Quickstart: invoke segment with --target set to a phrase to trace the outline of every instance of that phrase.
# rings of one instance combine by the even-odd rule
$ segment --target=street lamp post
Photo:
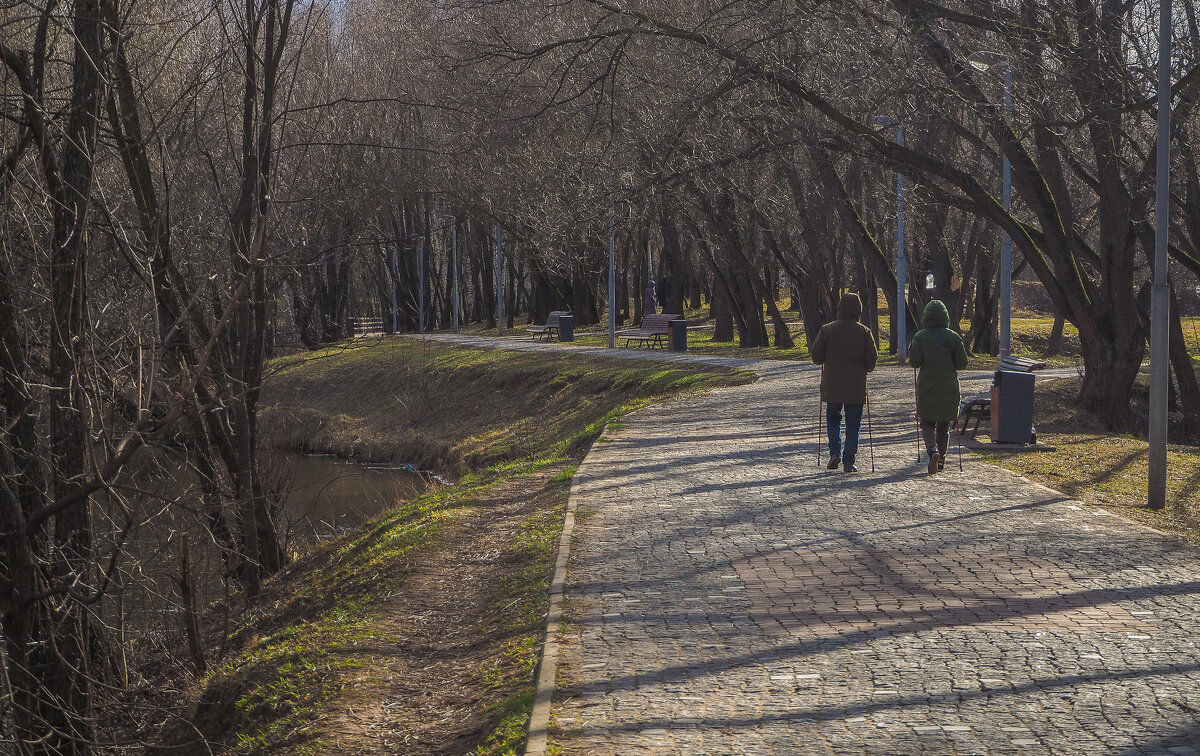
[[[390,282],[392,318],[392,334],[398,334],[398,299],[397,295],[398,281],[398,242],[392,246],[391,255],[391,271]]]
[[[458,285],[457,246],[457,218],[452,215],[444,214],[441,218],[450,220],[452,233],[451,268],[452,303],[452,326],[454,334],[460,331],[460,305]]]
[[[502,226],[498,221],[496,224],[496,294],[497,330],[498,336],[503,336],[503,331],[504,327],[503,320],[504,316],[503,269],[502,238]]]
[[[648,232],[647,244],[648,264],[648,274],[652,279],[655,275],[656,271],[654,265],[653,245],[654,237],[653,229]]]
[[[1000,355],[1003,359],[1011,354],[1011,324],[1012,258],[1011,239],[1007,231],[1002,229],[1001,234],[1001,264],[1000,291],[1001,297],[1000,320]],[[1012,98],[1012,66],[1010,57],[998,53],[982,51],[971,54],[968,58],[969,64],[977,70],[984,72],[997,65],[1002,65],[1005,71],[1003,108],[1006,124],[1011,124],[1013,107]],[[1011,212],[1011,163],[1002,145],[1002,166],[1003,206],[1006,213]]]
[[[460,327],[460,303],[457,258],[457,222],[455,218],[452,228],[452,259],[451,263],[452,267],[453,295],[453,331],[458,334]]]
[[[418,284],[418,309],[419,333],[425,333],[425,268],[426,236],[422,234],[419,238]]]
[[[1150,349],[1151,353],[1148,485],[1148,507],[1161,510],[1166,504],[1167,444],[1167,408],[1169,383],[1168,346],[1169,287],[1167,278],[1170,205],[1169,168],[1170,163],[1171,53],[1172,31],[1171,2],[1159,2],[1160,20],[1158,74],[1156,192],[1154,275],[1152,288]]]
[[[904,223],[904,189],[903,174],[897,170],[897,281],[896,304],[894,316],[898,365],[906,364],[907,349],[906,330],[907,311],[906,300],[907,283],[906,278],[905,230]],[[896,143],[903,146],[903,127],[900,121],[890,116],[878,116],[873,119],[874,125],[880,128],[896,128]]]
[[[608,282],[608,344],[609,348],[615,348],[616,313],[615,290],[615,198],[610,208],[609,241]]]

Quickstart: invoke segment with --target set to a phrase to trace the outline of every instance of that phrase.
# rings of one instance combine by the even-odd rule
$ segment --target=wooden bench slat
[[[991,413],[991,399],[989,394],[964,398],[960,404],[959,416],[958,420],[960,429],[965,432],[967,428],[967,423],[974,419],[973,432],[977,432],[979,423],[984,420],[989,420]]]
[[[1043,369],[1047,366],[1045,362],[1032,359],[1009,355],[1000,359],[999,366],[1000,370],[1007,370],[1013,372],[1032,372],[1039,369]]]
[[[385,329],[385,317],[378,316],[374,317],[351,317],[346,320],[350,331],[348,335],[352,337],[359,334],[363,334],[375,332],[383,332]]]

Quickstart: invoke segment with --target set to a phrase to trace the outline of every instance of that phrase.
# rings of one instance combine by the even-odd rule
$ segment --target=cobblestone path
[[[640,410],[590,451],[577,477],[577,519],[565,592],[566,611],[549,743],[563,754],[1200,754],[1200,658],[1194,629],[1200,624],[1200,549],[1076,502],[967,456],[961,474],[953,455],[944,474],[930,478],[917,462],[910,371],[882,369],[871,380],[876,472],[864,437],[857,474],[825,470],[816,457],[817,370],[808,364],[761,362],[758,383]]]

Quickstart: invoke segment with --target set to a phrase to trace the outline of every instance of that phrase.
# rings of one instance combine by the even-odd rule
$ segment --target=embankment
[[[689,366],[444,347],[407,339],[366,341],[276,361],[264,393],[260,440],[280,447],[329,452],[370,461],[411,463],[456,481],[396,506],[359,530],[316,548],[268,583],[263,597],[210,608],[206,628],[210,671],[200,680],[187,680],[181,668],[159,674],[154,687],[191,691],[166,701],[158,721],[168,721],[154,754],[248,753],[518,753],[522,746],[562,511],[576,463],[605,427],[633,408],[679,394],[753,380],[751,375]]]

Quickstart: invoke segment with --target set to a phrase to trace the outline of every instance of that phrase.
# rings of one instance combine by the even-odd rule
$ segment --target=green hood
[[[922,322],[923,328],[947,328],[949,324],[949,315],[946,306],[939,300],[936,299],[929,302],[924,309]]]

